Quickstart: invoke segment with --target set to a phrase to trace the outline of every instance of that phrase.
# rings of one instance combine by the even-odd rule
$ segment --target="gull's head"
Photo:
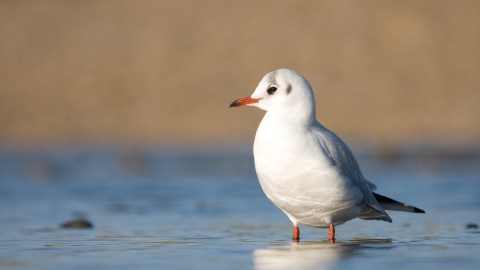
[[[300,113],[307,114],[314,117],[315,113],[315,103],[312,89],[308,81],[299,74],[294,71],[286,69],[280,69],[269,73],[263,77],[253,94],[249,97],[241,98],[234,101],[229,107],[235,107],[247,105],[250,106],[254,106],[266,111],[283,110],[288,110],[294,113]]]

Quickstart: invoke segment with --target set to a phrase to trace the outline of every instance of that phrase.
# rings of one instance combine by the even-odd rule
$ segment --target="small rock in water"
[[[68,221],[60,225],[61,228],[74,229],[84,229],[93,228],[93,224],[90,222],[84,219],[73,219],[75,220]]]
[[[466,225],[466,229],[477,229],[480,227],[475,223],[469,223]]]

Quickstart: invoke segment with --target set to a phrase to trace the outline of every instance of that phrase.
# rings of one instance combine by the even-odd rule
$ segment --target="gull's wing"
[[[352,185],[359,189],[363,195],[363,203],[365,205],[359,218],[366,219],[373,219],[391,222],[391,219],[378,202],[372,192],[376,187],[374,184],[364,178],[357,162],[349,147],[334,133],[330,131],[317,122],[317,125],[314,126],[313,131],[315,133],[320,144],[325,151],[327,155],[339,170],[342,173],[348,177],[352,181]]]
[[[372,193],[377,201],[385,210],[400,211],[418,213],[425,213],[425,211],[416,207],[400,202],[382,195],[376,193]]]
[[[366,179],[365,180],[371,191],[375,191],[377,188],[377,186],[373,183],[370,181]]]

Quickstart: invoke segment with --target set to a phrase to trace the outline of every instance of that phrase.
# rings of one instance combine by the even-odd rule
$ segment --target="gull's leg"
[[[298,225],[294,225],[293,230],[293,241],[295,242],[299,242],[300,238],[300,231]]]
[[[334,243],[335,241],[335,228],[333,224],[330,224],[330,228],[328,233],[329,235],[329,241],[330,243]]]

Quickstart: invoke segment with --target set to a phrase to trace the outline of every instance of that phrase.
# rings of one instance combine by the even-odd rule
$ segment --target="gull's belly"
[[[359,190],[351,184],[350,180],[327,162],[322,162],[321,158],[310,158],[306,156],[297,156],[283,157],[271,152],[265,156],[257,151],[255,155],[255,166],[261,186],[267,197],[278,207],[287,214],[292,221],[315,227],[327,227],[331,224],[340,224],[357,217],[361,212],[363,196]]]

